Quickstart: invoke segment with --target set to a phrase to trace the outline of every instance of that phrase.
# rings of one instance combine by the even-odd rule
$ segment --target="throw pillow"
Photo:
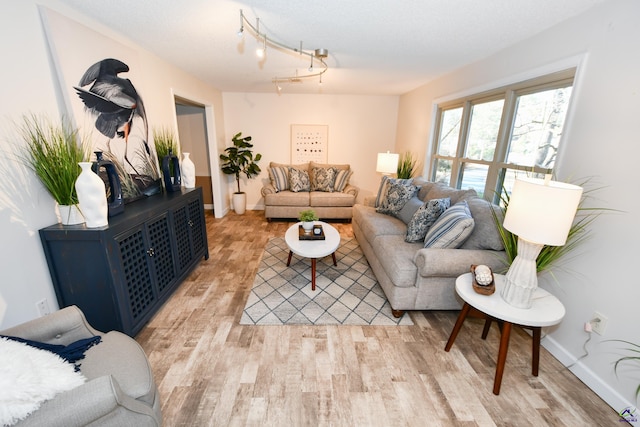
[[[416,211],[408,225],[405,241],[411,243],[419,242],[424,240],[429,229],[436,221],[450,206],[450,198],[443,198],[441,199],[437,199],[429,200]]]
[[[405,203],[405,204],[399,212],[398,211],[397,217],[402,220],[405,224],[409,224],[413,216],[419,208],[423,206],[425,202],[421,200],[416,196],[415,196]]]
[[[334,190],[338,192],[342,192],[348,184],[350,177],[353,173],[354,172],[349,169],[345,169],[347,170],[342,169],[344,170],[339,170],[336,176],[334,188]]]
[[[269,169],[269,173],[273,187],[276,189],[276,192],[284,191],[289,189],[288,174],[288,167],[273,167]]]
[[[310,181],[309,176],[307,171],[297,169],[293,168],[289,168],[289,176],[288,174],[290,190],[293,192],[310,191]]]
[[[401,182],[389,182],[388,189],[386,196],[377,209],[376,207],[376,212],[396,216],[406,203],[408,201],[416,194],[419,189],[418,187],[411,185],[406,185]]]
[[[332,168],[313,168],[312,171],[311,187],[311,191],[316,191],[333,192],[335,183],[336,175],[336,169]]]
[[[73,389],[85,383],[85,377],[79,372],[75,372],[74,366],[53,353],[35,348],[23,343],[0,337],[0,425],[12,425],[25,418],[34,411],[38,409],[43,402],[52,398],[59,393]]]
[[[475,222],[471,215],[467,202],[463,200],[445,211],[430,228],[425,237],[424,248],[450,248],[454,249],[460,247],[469,236],[473,230]]]
[[[395,183],[402,184],[407,186],[412,184],[413,179],[398,179],[390,178],[387,176],[382,176],[381,183],[376,198],[374,207],[377,208],[383,203],[388,193],[388,188],[391,183]]]

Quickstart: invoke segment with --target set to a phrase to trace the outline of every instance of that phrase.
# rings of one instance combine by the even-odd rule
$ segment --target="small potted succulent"
[[[302,222],[303,229],[307,232],[311,232],[314,225],[314,221],[318,220],[319,218],[314,210],[310,209],[306,210],[300,212],[298,219]]]

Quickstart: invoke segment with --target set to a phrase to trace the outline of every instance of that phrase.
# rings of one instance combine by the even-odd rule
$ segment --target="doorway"
[[[207,127],[208,122],[206,106],[179,96],[174,96],[178,136],[181,153],[188,152],[195,165],[196,173],[196,186],[202,187],[203,191],[203,199],[205,210],[213,210],[215,216],[214,189],[216,183],[212,181],[211,164],[211,159],[209,133]]]

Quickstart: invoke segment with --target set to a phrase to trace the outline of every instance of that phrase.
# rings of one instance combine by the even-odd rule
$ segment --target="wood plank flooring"
[[[265,221],[262,211],[247,211],[245,215],[229,214],[221,220],[207,214],[210,259],[201,263],[136,338],[149,356],[160,392],[165,426],[557,426],[593,426],[620,425],[618,415],[545,350],[541,351],[539,378],[531,376],[531,338],[518,327],[513,330],[500,396],[492,395],[492,390],[500,331],[493,325],[486,342],[480,339],[483,323],[480,319],[467,319],[450,353],[443,350],[458,313],[444,311],[412,312],[413,326],[242,326],[238,323],[264,247],[269,237],[283,236],[290,223]],[[350,223],[334,223],[343,237],[353,237]]]

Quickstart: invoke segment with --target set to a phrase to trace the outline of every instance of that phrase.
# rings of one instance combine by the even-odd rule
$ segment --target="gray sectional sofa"
[[[500,216],[501,212],[498,207],[478,197],[474,190],[459,190],[440,184],[417,178],[412,183],[420,188],[416,198],[423,202],[436,199],[449,198],[451,207],[464,200],[473,218],[472,231],[459,248],[424,247],[424,242],[406,243],[407,223],[397,216],[376,212],[375,203],[381,196],[365,198],[364,204],[356,204],[353,208],[352,226],[356,238],[361,247],[391,306],[395,316],[399,317],[407,310],[441,310],[460,309],[461,303],[455,294],[455,281],[458,276],[469,271],[472,264],[485,264],[497,272],[507,267],[505,253],[491,209]]]
[[[352,216],[352,208],[355,203],[359,188],[348,183],[352,172],[349,165],[309,163],[294,165],[283,164],[271,162],[269,168],[270,183],[263,186],[261,193],[264,198],[265,212],[265,218],[269,220],[276,218],[297,218],[299,213],[304,210],[313,209],[320,219],[345,219],[350,220]],[[302,182],[300,178],[307,179],[308,183]],[[324,182],[319,176],[325,177]]]

